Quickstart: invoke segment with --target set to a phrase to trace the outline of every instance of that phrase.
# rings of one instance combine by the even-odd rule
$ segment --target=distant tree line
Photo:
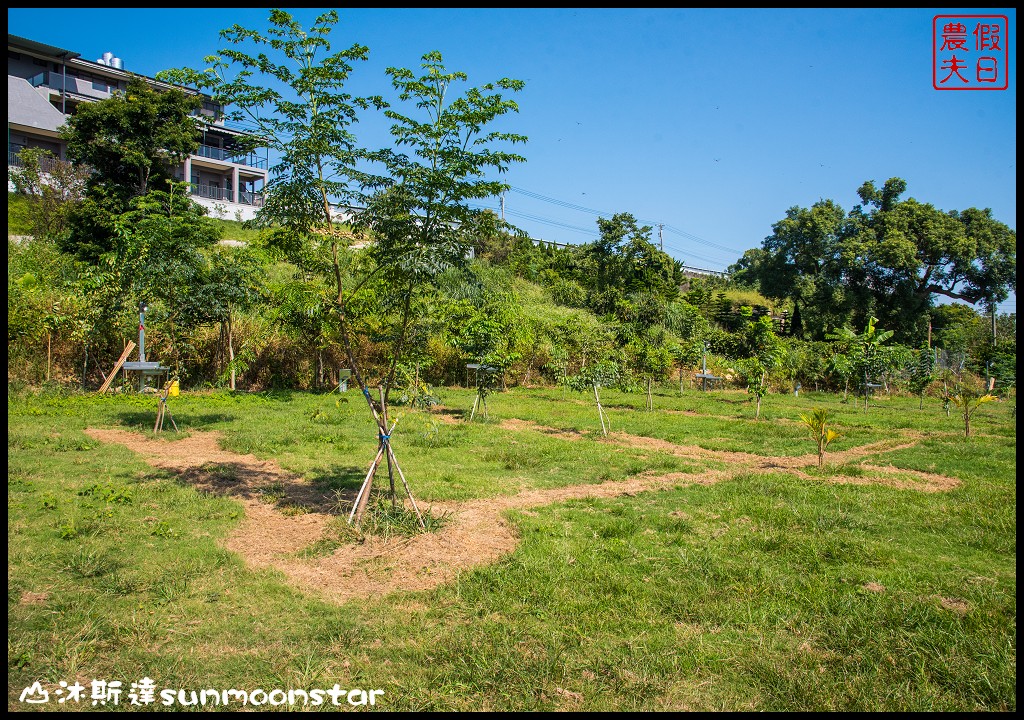
[[[510,97],[523,83],[507,79],[457,92],[467,75],[447,70],[438,52],[424,54],[419,70],[387,69],[395,98],[350,96],[343,84],[369,51],[358,44],[334,54],[327,39],[338,15],[324,13],[307,33],[282,11],[272,11],[266,33],[235,26],[221,34],[227,44],[202,70],[170,70],[162,78],[202,89],[260,127],[250,141],[271,144],[278,156],[257,221],[244,226],[244,247],[220,245],[227,224],[210,218],[171,177],[172,164],[196,149],[195,97],[133,81],[125,94],[84,106],[67,122],[68,157],[43,181],[41,153],[24,155],[25,168],[11,175],[18,191],[8,217],[34,239],[9,243],[9,379],[37,384],[52,379],[96,388],[136,331],[138,300],[148,301],[147,354],[171,365],[186,387],[333,388],[343,367],[354,371],[375,412],[385,414],[388,403],[429,403],[432,386],[467,382],[466,364],[487,364],[499,385],[553,383],[579,388],[598,382],[634,391],[663,381],[689,388],[698,367],[749,391],[758,408],[768,392],[818,388],[856,394],[874,386],[926,395],[972,374],[1005,390],[1015,386],[1015,317],[992,312],[1015,286],[1015,233],[984,210],[941,211],[912,199],[900,200],[906,185],[897,178],[860,187],[861,204],[847,212],[831,201],[789,210],[760,248],[746,252],[726,278],[684,278],[681,264],[655,246],[650,229],[626,211],[597,221],[598,240],[566,249],[537,244],[491,212],[473,209],[470,202],[502,192],[501,173],[524,158],[506,148],[526,141],[521,135],[486,129],[493,120],[519,110]],[[362,149],[353,132],[359,113],[379,110],[392,120],[393,148]],[[365,209],[346,224],[333,223],[330,206],[338,200]]]

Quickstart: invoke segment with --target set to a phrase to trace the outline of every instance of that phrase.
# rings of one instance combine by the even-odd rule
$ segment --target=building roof
[[[16,47],[31,53],[35,53],[60,58],[70,59],[80,57],[80,53],[75,52],[14,35],[8,33],[8,39],[9,47]]]
[[[15,124],[34,129],[56,132],[65,121],[65,116],[36,91],[26,79],[8,75],[8,119],[9,125]]]

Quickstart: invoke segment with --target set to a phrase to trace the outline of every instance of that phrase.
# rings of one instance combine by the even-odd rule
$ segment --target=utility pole
[[[996,312],[996,304],[993,302],[990,307],[991,314],[992,334],[992,344],[993,348],[997,347]]]
[[[664,251],[663,232],[664,224],[659,224],[659,232],[660,249],[663,253]]]
[[[504,223],[505,218],[504,209],[505,202],[504,204],[504,194],[501,194],[500,197],[501,219]]]

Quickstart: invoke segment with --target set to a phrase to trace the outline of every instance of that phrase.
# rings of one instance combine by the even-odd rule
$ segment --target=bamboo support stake
[[[594,384],[593,387],[598,410],[604,436],[607,436],[607,430],[605,425],[604,416],[603,410],[601,405],[596,384]]]
[[[394,477],[394,470],[392,464],[392,454],[389,443],[390,437],[390,431],[387,438],[381,438],[382,443],[388,446],[387,460],[390,492],[391,500],[393,509],[397,508],[396,499],[396,491]],[[379,387],[380,400],[382,411],[382,415],[385,425],[387,424],[387,408],[385,402],[385,394],[383,386]]]
[[[420,525],[422,529],[426,529],[425,523],[412,494],[408,484],[400,467],[397,462],[390,444],[389,443],[387,448],[390,458],[398,472],[418,519]]]
[[[351,525],[354,517],[357,524],[361,521],[369,496],[375,474],[385,452],[385,448],[389,446],[389,442],[381,439],[376,457],[371,466],[354,502],[352,511],[348,521]],[[388,433],[389,437],[397,423],[397,419],[392,425],[391,429]]]
[[[358,493],[348,520],[348,524],[352,524],[354,518],[358,515],[357,522],[362,519],[362,510],[365,506],[369,493],[369,489],[372,484],[372,478],[384,452],[384,446],[381,445],[375,458]]]

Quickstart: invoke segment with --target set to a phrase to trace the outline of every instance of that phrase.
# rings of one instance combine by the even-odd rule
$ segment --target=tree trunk
[[[51,375],[51,345],[52,333],[48,332],[47,337],[47,356],[46,377],[46,381],[49,382]]]
[[[88,358],[88,345],[86,341],[84,344],[84,353],[83,368],[82,373],[81,386],[83,390],[85,389],[86,377]]]
[[[227,337],[228,357],[230,377],[230,391],[236,391],[236,375],[235,358],[233,348],[233,331],[231,315],[229,311],[227,318]]]

